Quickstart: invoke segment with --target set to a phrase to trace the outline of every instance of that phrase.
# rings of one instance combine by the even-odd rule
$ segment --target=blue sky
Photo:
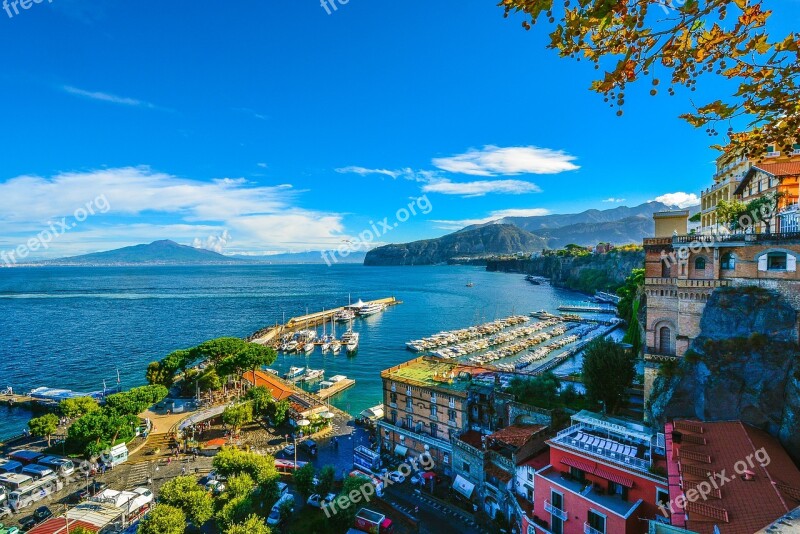
[[[563,60],[547,49],[544,27],[525,33],[518,18],[505,19],[493,2],[391,2],[352,0],[329,15],[317,1],[212,3],[51,0],[36,4],[12,17],[0,10],[2,128],[0,134],[0,195],[6,203],[0,217],[0,249],[9,250],[102,195],[110,209],[90,216],[32,256],[63,256],[166,238],[232,253],[300,251],[336,246],[425,194],[430,202],[430,213],[413,216],[379,241],[398,242],[441,235],[460,225],[507,213],[531,214],[633,205],[674,193],[697,194],[710,183],[716,153],[708,147],[714,140],[676,118],[688,109],[689,93],[652,98],[646,84],[629,90],[622,119],[587,87],[595,73],[588,63]],[[800,9],[795,1],[783,5],[778,30],[795,27]],[[699,98],[721,88],[710,78],[700,82]]]

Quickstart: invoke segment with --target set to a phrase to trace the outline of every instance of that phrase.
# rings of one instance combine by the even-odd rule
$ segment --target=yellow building
[[[765,164],[770,164],[794,161],[800,161],[800,144],[795,144],[791,152],[780,152],[773,146],[768,146],[762,157],[755,159],[748,159],[739,153],[723,154],[716,161],[716,171],[713,177],[714,185],[701,192],[701,225],[700,232],[707,234],[716,232],[718,222],[716,212],[716,207],[721,200],[729,201],[735,198],[735,192],[751,168],[758,163]]]

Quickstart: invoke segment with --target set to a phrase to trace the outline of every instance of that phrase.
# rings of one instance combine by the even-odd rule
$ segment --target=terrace
[[[642,500],[631,502],[622,499],[621,495],[609,494],[589,483],[572,478],[550,466],[537,474],[537,475],[570,492],[579,495],[601,507],[623,517],[627,517],[638,508]],[[545,502],[545,510],[559,517],[568,515],[569,510],[559,510],[552,507],[548,508],[549,503]]]

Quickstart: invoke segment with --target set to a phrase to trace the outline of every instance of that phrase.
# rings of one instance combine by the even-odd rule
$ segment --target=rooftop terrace
[[[473,378],[482,375],[487,376],[496,374],[491,370],[476,366],[466,365],[453,361],[447,361],[436,358],[421,357],[385,370],[381,374],[382,378],[394,380],[401,383],[419,387],[436,387],[456,391],[466,391],[472,382]]]

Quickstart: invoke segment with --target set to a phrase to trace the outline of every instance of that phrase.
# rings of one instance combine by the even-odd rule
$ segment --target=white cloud
[[[609,197],[609,198],[602,200],[602,202],[607,203],[621,203],[626,201],[626,199],[624,198],[619,198]]]
[[[337,246],[345,236],[341,214],[297,208],[294,204],[299,192],[287,184],[265,186],[252,184],[241,178],[224,178],[207,182],[155,172],[145,166],[74,173],[63,173],[51,177],[21,176],[0,182],[0,195],[7,207],[0,211],[0,250],[14,248],[48,227],[50,222],[72,217],[74,211],[102,195],[111,207],[104,213],[98,212],[53,242],[48,250],[41,252],[53,257],[103,250],[160,239],[172,239],[183,243],[226,252],[253,251],[294,251]],[[235,247],[231,247],[230,235],[236,235]]]
[[[68,93],[73,95],[100,101],[128,106],[149,108],[150,109],[159,109],[158,106],[148,102],[132,98],[119,96],[108,93],[94,91],[90,91],[70,86],[64,86],[63,90]]]
[[[357,166],[347,166],[345,167],[335,169],[336,173],[347,174],[357,174],[363,176],[374,174],[388,176],[392,178],[396,178],[402,175],[403,171],[401,170],[398,171],[385,169],[374,169]]]
[[[192,246],[195,248],[213,251],[213,252],[222,253],[225,249],[227,245],[232,239],[229,231],[225,229],[220,234],[208,236],[205,240],[198,238],[193,239]]]
[[[449,157],[433,159],[433,165],[440,169],[448,172],[480,176],[514,175],[525,174],[554,174],[579,169],[573,162],[576,158],[563,151],[530,146],[510,147],[500,147],[489,145],[480,150],[472,149],[465,153]]]
[[[483,218],[455,220],[434,220],[438,228],[446,230],[459,230],[465,227],[473,225],[484,224],[508,217],[529,217],[549,215],[551,210],[543,208],[530,208],[526,209],[508,209],[492,211],[489,215]]]
[[[448,179],[435,179],[426,184],[422,187],[422,191],[426,193],[438,193],[448,195],[458,195],[466,197],[472,197],[483,196],[490,193],[509,194],[520,194],[540,192],[541,190],[536,184],[520,180],[486,180],[467,182],[454,182]]]
[[[695,194],[691,194],[683,192],[676,192],[659,196],[655,198],[655,201],[660,202],[669,206],[676,206],[682,208],[698,205],[700,202],[700,198]]]

